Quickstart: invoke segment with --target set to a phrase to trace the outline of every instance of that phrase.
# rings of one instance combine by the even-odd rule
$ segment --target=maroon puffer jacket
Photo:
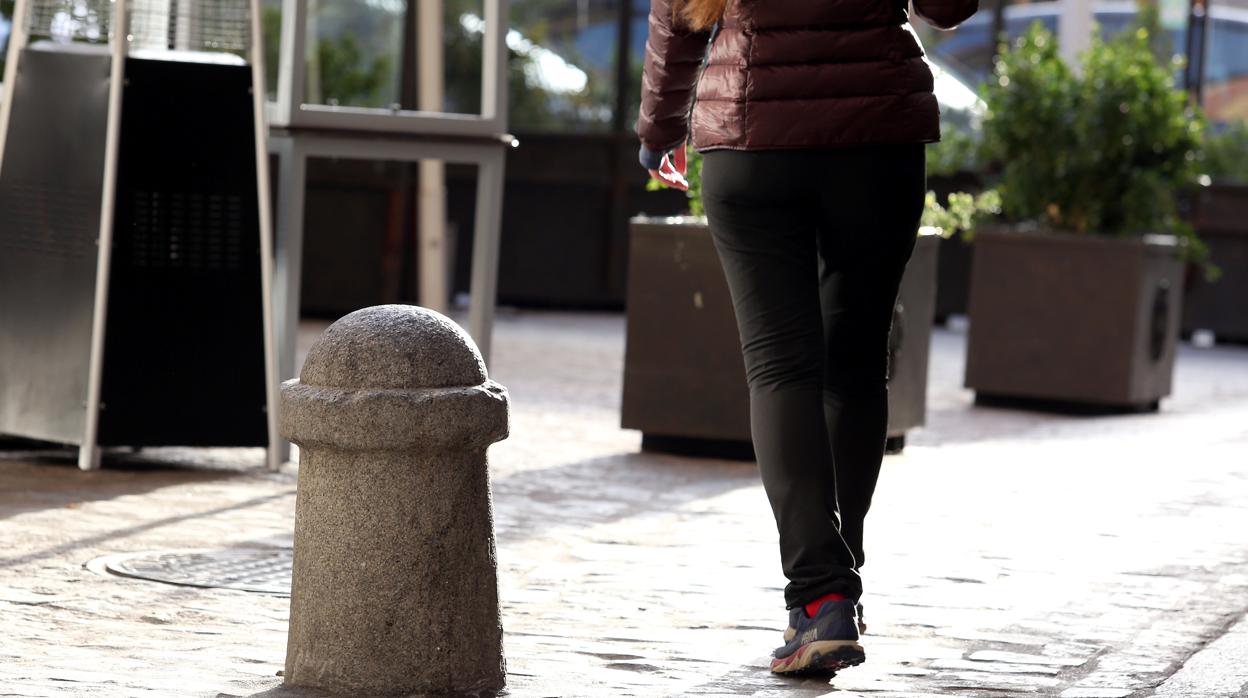
[[[939,114],[933,91],[933,75],[922,58],[922,47],[906,26],[908,0],[732,0],[708,50],[709,32],[693,32],[673,23],[672,0],[652,0],[638,131],[645,151],[662,154],[685,140],[691,122],[693,145],[698,149],[777,149],[879,143],[933,142],[940,139]],[[913,0],[917,14],[938,28],[949,29],[968,19],[978,9],[978,0]]]

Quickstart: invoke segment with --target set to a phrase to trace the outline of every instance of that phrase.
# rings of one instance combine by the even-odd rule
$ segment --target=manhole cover
[[[292,548],[256,548],[251,549],[160,551],[110,556],[91,561],[87,566],[98,573],[109,573],[133,578],[185,586],[228,589],[285,596],[289,596],[291,587],[293,552]]]

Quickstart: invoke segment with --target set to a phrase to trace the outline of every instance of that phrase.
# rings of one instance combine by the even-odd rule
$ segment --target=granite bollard
[[[486,450],[508,434],[508,396],[504,387],[488,379],[485,365],[474,343],[457,324],[436,312],[413,306],[389,305],[357,310],[334,323],[310,350],[299,377],[282,384],[281,433],[300,447],[293,580],[285,684],[351,696],[490,695],[503,689],[505,680],[492,509]]]

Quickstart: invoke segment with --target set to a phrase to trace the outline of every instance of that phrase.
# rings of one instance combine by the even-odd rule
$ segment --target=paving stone
[[[1042,646],[1049,642],[1049,638],[1041,635],[1032,635],[1017,633],[1002,633],[960,628],[939,628],[935,631],[938,636],[961,640],[971,640],[979,642],[1018,645]]]
[[[991,673],[1051,675],[1055,676],[1061,672],[1061,668],[1034,664],[1009,663],[994,661],[990,662],[946,659],[931,662],[931,667],[935,669],[979,671],[983,671]]]
[[[1130,689],[1098,688],[1082,687],[1075,687],[1064,690],[1060,695],[1060,698],[1129,698],[1134,691]]]
[[[1035,665],[1055,667],[1073,667],[1082,666],[1086,660],[1066,657],[1055,657],[991,650],[983,650],[971,654],[968,658],[974,661],[989,663],[1011,663],[1023,665]]]
[[[1077,686],[1093,688],[1122,689],[1132,686],[1144,686],[1149,684],[1145,678],[1146,674],[1108,671],[1099,668],[1092,673],[1086,675],[1078,681]]]
[[[997,690],[1013,692],[1037,692],[1059,686],[1059,679],[1039,676],[1000,674],[992,674],[969,671],[950,671],[937,673],[934,678],[938,685],[959,690],[970,688],[985,690]]]
[[[1041,651],[1044,656],[1061,657],[1072,659],[1085,659],[1097,653],[1106,647],[1102,644],[1081,642],[1064,639],[1057,642],[1052,642],[1045,644]]]

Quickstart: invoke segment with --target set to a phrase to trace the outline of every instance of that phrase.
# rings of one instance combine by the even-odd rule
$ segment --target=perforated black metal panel
[[[244,233],[254,233],[243,221],[245,205],[241,196],[216,194],[172,192],[164,195],[159,191],[134,191],[132,198],[134,220],[131,232],[131,265],[136,268],[162,268],[237,272],[242,264],[241,253]]]
[[[116,218],[104,366],[100,445],[260,446],[267,443],[256,163],[250,67],[131,58],[127,61],[121,132]]]

